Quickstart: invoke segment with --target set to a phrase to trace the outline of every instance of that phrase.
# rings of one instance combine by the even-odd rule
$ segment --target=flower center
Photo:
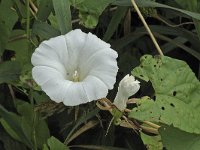
[[[75,82],[79,82],[79,75],[77,70],[75,70],[73,76],[72,75],[72,80]]]

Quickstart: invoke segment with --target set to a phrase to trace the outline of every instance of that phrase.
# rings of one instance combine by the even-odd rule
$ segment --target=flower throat
[[[78,72],[79,71],[75,70],[73,76],[72,77],[72,81],[75,82],[79,82],[80,81]]]

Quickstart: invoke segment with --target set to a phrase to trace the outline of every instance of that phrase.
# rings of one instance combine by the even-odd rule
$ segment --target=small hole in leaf
[[[165,110],[165,107],[161,107],[162,110]]]
[[[177,92],[175,91],[173,91],[173,96],[176,96]]]
[[[151,114],[154,112],[150,111]]]
[[[143,65],[139,66],[142,68],[143,68]]]
[[[170,103],[170,106],[174,107],[176,106],[172,103]]]
[[[162,77],[160,80],[163,81]]]
[[[140,77],[145,77],[142,75],[140,75]]]
[[[153,66],[156,67],[156,65]]]

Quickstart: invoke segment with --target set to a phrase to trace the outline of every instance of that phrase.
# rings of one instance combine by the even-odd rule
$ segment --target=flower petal
[[[85,61],[91,57],[91,55],[93,55],[99,51],[100,51],[106,48],[110,48],[110,44],[107,43],[98,38],[97,36],[90,33],[88,33],[87,38],[85,42],[84,47],[80,52],[81,59],[80,57],[79,61],[79,65],[80,64]]]
[[[65,40],[64,36],[59,36],[55,38],[51,38],[50,40],[42,42],[38,48],[36,48],[36,49],[32,56],[31,61],[34,66],[47,66],[55,69],[62,73],[64,75],[66,75],[66,71],[65,66],[68,62],[69,61],[66,44],[65,45]]]
[[[70,66],[70,71],[72,72],[76,71],[73,69],[77,69],[78,65],[78,59],[81,59],[79,58],[83,56],[80,55],[80,51],[82,51],[83,47],[84,47],[87,36],[87,34],[83,32],[79,29],[76,29],[71,31],[65,35],[65,41],[68,48],[68,55],[70,59],[70,60],[67,65],[69,68]]]
[[[118,70],[116,58],[118,56],[116,52],[110,48],[107,48],[97,52],[93,55],[89,57],[90,58],[84,61],[80,65],[82,76],[81,76],[82,78],[87,75],[92,75],[97,77],[103,82],[107,85],[108,89],[112,89],[114,84],[116,81],[116,75]]]
[[[87,75],[87,79],[86,77],[83,82],[83,86],[88,98],[88,102],[99,99],[104,98],[106,97],[108,93],[108,89],[107,87],[101,80],[94,76],[89,75],[88,77]]]
[[[137,80],[135,80],[135,77],[131,75],[128,74],[120,81],[119,86],[120,91],[117,92],[121,92],[128,96],[128,97],[133,95],[139,91],[140,87],[140,82]]]
[[[56,78],[61,79],[65,80],[63,79],[65,79],[63,75],[58,71],[56,69],[45,66],[35,66],[32,70],[32,74],[33,78],[36,82],[37,84],[41,86],[49,80],[56,79]]]
[[[64,105],[69,106],[75,106],[80,104],[87,103],[88,101],[88,99],[85,90],[84,92],[83,84],[79,82],[73,82],[70,86],[70,87],[66,89],[64,93],[65,93],[64,99],[63,101]]]
[[[52,100],[58,103],[61,102],[63,102],[65,97],[65,91],[68,90],[73,83],[73,82],[66,80],[62,80],[55,78],[57,79],[53,79],[48,81],[42,85],[42,89],[51,99]]]
[[[67,90],[67,87],[72,84],[72,81],[65,80],[65,79],[62,74],[55,69],[45,66],[37,66],[33,68],[32,73],[34,79],[37,83],[37,84],[41,86],[42,90],[53,100],[58,103],[59,102],[63,101],[65,93],[64,93],[65,91],[63,90]]]
[[[106,86],[102,81],[97,78],[93,76],[87,76],[87,78],[82,82],[76,82],[71,85],[66,91],[65,97],[63,103],[67,106],[73,106],[85,103],[90,102],[94,100],[98,100],[98,99],[106,97],[108,93],[108,90]]]

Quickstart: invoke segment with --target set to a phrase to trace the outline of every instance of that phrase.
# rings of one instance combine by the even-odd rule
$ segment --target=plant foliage
[[[157,55],[157,51],[138,15],[132,5],[131,0],[0,0],[0,150],[54,150],[83,149],[124,150],[128,149],[157,150],[200,150],[200,123],[199,119],[200,109],[200,48],[200,2],[196,0],[176,0],[172,1],[162,0],[135,0],[135,1],[163,52],[164,56]],[[118,52],[118,65],[119,69],[114,89],[110,91],[105,102],[110,107],[103,107],[103,99],[74,107],[67,107],[60,103],[54,103],[41,89],[32,78],[32,69],[31,58],[32,54],[42,41],[58,36],[63,35],[76,28],[80,28],[85,32],[91,32],[110,44],[113,49]],[[131,97],[124,112],[117,109],[112,102],[115,98],[120,80],[131,72],[140,82],[141,87],[139,92]]]

